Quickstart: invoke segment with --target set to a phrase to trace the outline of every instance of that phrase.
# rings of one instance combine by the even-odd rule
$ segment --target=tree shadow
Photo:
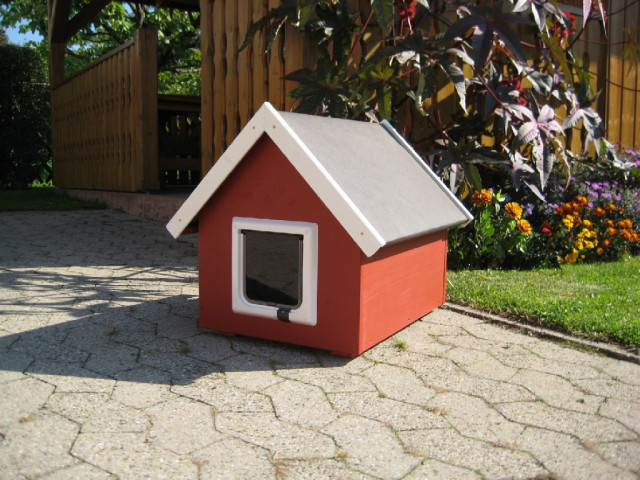
[[[321,351],[271,341],[240,337],[227,337],[198,329],[197,240],[193,238],[180,242],[169,239],[163,225],[110,211],[94,219],[94,213],[38,216],[37,223],[43,228],[31,229],[27,247],[23,245],[25,228],[18,227],[20,216],[12,216],[14,229],[0,250],[0,371],[91,378],[119,379],[133,382],[187,385],[204,376],[238,372],[341,366],[349,362]],[[53,225],[65,225],[56,231]]]

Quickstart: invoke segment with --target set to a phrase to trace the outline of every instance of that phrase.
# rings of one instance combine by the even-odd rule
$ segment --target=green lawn
[[[19,211],[42,210],[60,210],[89,209],[106,208],[101,204],[96,202],[92,202],[71,198],[61,193],[54,188],[50,187],[38,187],[24,190],[0,190],[0,211]]]
[[[631,257],[617,262],[597,264],[564,265],[559,268],[528,271],[507,271],[487,270],[448,272],[449,280],[447,298],[450,302],[472,306],[485,311],[523,318],[530,322],[588,338],[620,343],[631,347],[640,353],[640,257]]]

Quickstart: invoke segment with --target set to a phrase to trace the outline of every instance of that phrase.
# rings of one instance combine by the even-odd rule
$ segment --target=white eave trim
[[[196,217],[207,202],[263,134],[267,134],[274,142],[348,233],[364,254],[370,257],[386,244],[384,239],[347,195],[340,186],[270,103],[266,102],[243,129],[168,223],[166,227],[174,238],[178,238]]]

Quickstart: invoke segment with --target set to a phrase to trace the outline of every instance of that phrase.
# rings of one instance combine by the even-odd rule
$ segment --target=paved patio
[[[198,307],[197,245],[194,236],[175,242],[160,224],[111,210],[44,213],[0,213],[0,479],[142,479],[474,479],[479,478],[638,479],[640,470],[640,366],[520,333],[448,310],[437,310],[356,359],[345,360],[317,351],[247,338],[219,336],[197,329]]]

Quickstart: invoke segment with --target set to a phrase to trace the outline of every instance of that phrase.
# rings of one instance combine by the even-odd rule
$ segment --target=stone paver
[[[174,241],[160,224],[109,210],[103,211],[0,213],[0,478],[85,479],[402,479],[533,479],[638,479],[640,474],[640,366],[535,337],[447,310],[437,310],[355,359],[341,359],[320,351],[241,337],[224,337],[198,329],[197,239],[193,236]]]

